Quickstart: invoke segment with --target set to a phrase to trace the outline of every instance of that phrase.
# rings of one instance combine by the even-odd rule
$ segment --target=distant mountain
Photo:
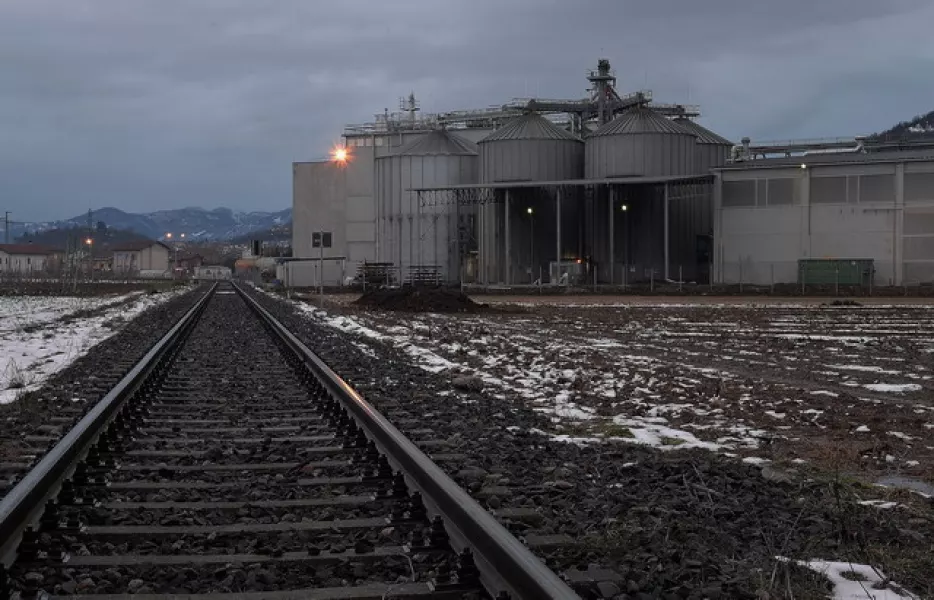
[[[242,236],[238,236],[230,239],[230,242],[236,244],[246,244],[253,240],[258,240],[280,244],[287,243],[291,243],[292,237],[292,223],[290,221],[280,225],[276,225],[270,228],[251,232]]]
[[[100,221],[108,228],[130,231],[151,239],[163,239],[168,232],[176,236],[184,233],[186,239],[194,241],[220,241],[248,235],[252,232],[266,230],[291,224],[291,208],[276,212],[236,212],[224,207],[211,210],[194,207],[139,214],[126,212],[111,206],[91,212],[92,226],[96,228]],[[87,213],[66,220],[12,225],[10,234],[17,239],[27,232],[34,234],[56,229],[72,229],[76,227],[87,227]]]
[[[145,236],[133,231],[106,227],[96,227],[90,235],[85,225],[84,227],[58,228],[41,231],[31,231],[15,238],[16,243],[31,243],[61,249],[73,248],[84,243],[86,239],[92,238],[95,252],[99,251],[104,252],[110,246],[114,244],[145,239]]]
[[[934,137],[934,110],[926,114],[917,116],[909,121],[904,121],[887,130],[877,134],[873,137],[879,140],[909,140],[913,139]]]

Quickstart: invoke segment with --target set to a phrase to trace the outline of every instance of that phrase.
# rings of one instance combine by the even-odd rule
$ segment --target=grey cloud
[[[139,210],[196,204],[237,208],[284,207],[290,204],[290,161],[321,156],[339,136],[342,123],[368,120],[385,106],[394,110],[398,97],[414,89],[427,111],[496,105],[516,95],[580,96],[586,85],[584,74],[600,55],[611,59],[625,91],[650,86],[658,100],[700,103],[707,125],[731,137],[781,138],[847,134],[878,129],[927,109],[934,85],[919,74],[930,71],[934,50],[923,24],[934,21],[931,3],[925,0],[842,0],[767,2],[734,1],[528,0],[444,0],[309,2],[297,0],[68,0],[6,0],[0,7],[0,103],[0,191],[6,207],[29,219],[69,216],[90,206],[112,205]]]

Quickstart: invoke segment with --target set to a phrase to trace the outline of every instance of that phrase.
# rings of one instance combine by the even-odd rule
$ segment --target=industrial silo
[[[626,111],[614,120],[591,133],[586,139],[586,178],[597,179],[636,176],[650,177],[692,175],[696,174],[696,136],[678,124],[649,108],[638,107]]]
[[[582,140],[536,113],[527,113],[510,121],[478,142],[481,163],[480,174],[483,183],[521,181],[539,181],[577,179],[582,176],[584,153]]]
[[[392,263],[401,269],[402,279],[411,279],[419,271],[423,274],[434,270],[442,281],[458,280],[462,258],[457,242],[458,221],[470,220],[470,216],[465,209],[457,210],[450,193],[421,193],[424,201],[420,205],[417,193],[408,191],[413,188],[440,187],[478,182],[478,152],[473,144],[446,130],[437,130],[422,135],[393,152],[376,160],[377,196],[377,243],[379,261]]]
[[[695,156],[695,167],[698,173],[708,174],[712,168],[721,167],[727,162],[734,144],[728,140],[688,118],[680,117],[673,120],[680,126],[691,133],[696,137]]]
[[[514,118],[479,142],[480,164],[480,178],[483,183],[499,184],[516,183],[514,187],[493,189],[483,193],[479,208],[479,240],[481,277],[484,282],[530,283],[538,277],[549,278],[550,264],[559,259],[557,247],[578,251],[580,214],[574,210],[575,198],[569,197],[578,190],[530,186],[530,182],[542,181],[549,182],[580,179],[583,174],[584,144],[580,138],[538,114],[530,112]],[[557,225],[558,205],[561,204],[562,228]],[[563,198],[558,202],[559,192]]]

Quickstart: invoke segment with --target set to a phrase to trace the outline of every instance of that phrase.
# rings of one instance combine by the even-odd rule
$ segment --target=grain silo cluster
[[[589,77],[593,89],[589,98],[570,100],[516,99],[500,107],[423,115],[413,94],[401,100],[399,112],[383,111],[373,122],[345,127],[344,144],[349,160],[294,163],[294,260],[289,276],[292,283],[346,283],[376,272],[383,283],[398,284],[427,282],[481,285],[612,283],[667,277],[704,278],[709,274],[709,239],[712,235],[712,169],[725,163],[733,144],[695,123],[697,107],[654,102],[649,91],[619,95],[609,63],[603,59]],[[333,242],[323,249],[312,242],[317,231]]]
[[[697,123],[698,107],[654,102],[650,91],[620,94],[608,62],[602,59],[588,77],[593,90],[588,98],[567,100],[516,99],[499,107],[423,115],[413,94],[401,100],[399,112],[382,111],[372,122],[345,126],[342,159],[294,163],[293,258],[286,277],[292,285],[336,285],[373,280],[389,285],[427,283],[491,286],[556,285],[617,285],[651,281],[776,283],[800,280],[802,261],[833,260],[872,265],[868,278],[881,284],[934,279],[934,235],[927,212],[934,208],[930,182],[934,166],[920,150],[873,145],[860,138],[775,144],[733,143]],[[315,244],[314,239],[329,240],[325,248]]]

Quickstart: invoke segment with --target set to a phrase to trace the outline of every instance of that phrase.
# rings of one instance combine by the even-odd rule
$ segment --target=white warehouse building
[[[720,283],[745,283],[757,285],[799,282],[799,261],[810,259],[834,259],[838,261],[873,261],[873,285],[913,285],[934,280],[934,150],[884,150],[871,152],[817,153],[808,155],[732,162],[715,170],[714,201],[714,280]]]

